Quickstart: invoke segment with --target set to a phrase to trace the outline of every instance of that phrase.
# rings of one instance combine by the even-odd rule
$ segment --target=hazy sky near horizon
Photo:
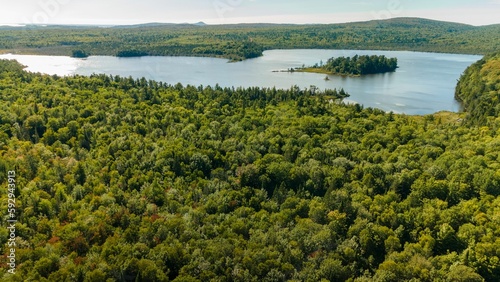
[[[168,0],[27,0],[20,1],[1,0],[0,19],[0,24],[96,24],[100,25],[133,24],[153,22],[178,23],[188,22],[192,23],[202,21],[208,24],[250,23],[334,23],[383,19],[398,17],[418,17],[477,25],[499,24],[500,0],[444,0],[440,1],[432,0],[413,1],[409,0],[356,0],[348,1],[326,0]]]

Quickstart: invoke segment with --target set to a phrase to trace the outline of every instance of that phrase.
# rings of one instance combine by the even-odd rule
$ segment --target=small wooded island
[[[397,58],[388,58],[383,55],[371,55],[373,56],[364,55],[360,56],[356,55],[352,57],[340,57],[328,59],[326,63],[315,64],[314,66],[294,69],[292,71],[321,73],[338,75],[355,76],[391,72],[395,71],[397,67]]]

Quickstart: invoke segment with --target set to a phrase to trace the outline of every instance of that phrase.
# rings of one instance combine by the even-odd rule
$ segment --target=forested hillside
[[[65,77],[26,73],[14,62],[0,61],[0,186],[7,192],[9,171],[16,171],[16,274],[7,274],[6,255],[1,258],[0,281],[500,281],[500,138],[495,127],[466,127],[459,122],[460,114],[439,113],[422,117],[398,115],[356,105],[342,105],[329,93],[293,88],[289,90],[263,89],[236,89],[171,85],[153,81],[102,75]],[[0,243],[8,255],[9,229],[0,228]],[[6,223],[8,195],[1,192],[0,207]]]
[[[500,117],[500,53],[485,56],[485,57],[468,68],[461,77],[457,86],[455,96],[457,100],[461,101],[465,110],[468,114],[468,121],[470,124],[485,125]]]
[[[443,22],[416,18],[398,18],[394,19],[342,24],[300,25],[245,24],[237,25],[211,25],[203,26],[183,24],[159,24],[117,27],[99,27],[31,26],[20,28],[0,28],[0,51],[5,52],[75,56],[79,57],[89,55],[135,56],[144,55],[181,55],[223,57],[232,60],[241,60],[261,56],[263,50],[309,48],[338,49],[403,50],[477,54],[484,54],[499,51],[500,25],[483,26],[477,27],[463,24]]]

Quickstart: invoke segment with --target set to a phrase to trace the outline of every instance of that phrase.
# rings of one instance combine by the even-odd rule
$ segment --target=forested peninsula
[[[353,76],[358,76],[362,75],[383,73],[390,72],[394,72],[398,66],[397,65],[397,58],[388,58],[383,55],[380,56],[374,55],[369,56],[365,55],[360,56],[356,55],[352,57],[340,57],[328,59],[326,63],[315,64],[314,66],[294,69],[293,71],[320,73],[336,75]]]
[[[276,49],[327,49],[402,50],[472,54],[486,54],[499,51],[500,25],[477,26],[415,18],[395,18],[395,19],[339,24],[305,25],[265,24],[216,25],[166,24],[151,24],[128,26],[97,27],[87,26],[47,26],[31,25],[24,27],[0,27],[0,52],[7,53],[51,55],[60,55],[82,57],[93,55],[127,56],[204,56],[226,58],[232,61],[237,61],[261,56],[265,50]]]
[[[0,243],[8,254],[15,247],[16,274],[7,273],[9,258],[1,256],[0,281],[410,281],[500,281],[500,217],[500,146],[498,108],[498,80],[498,54],[489,56],[466,71],[457,89],[467,111],[464,115],[444,112],[423,116],[399,115],[357,105],[343,104],[334,93],[295,87],[288,89],[200,87],[105,75],[59,77],[25,72],[22,66],[12,61],[0,60],[0,185],[6,189],[15,180],[12,196],[16,199],[15,246],[8,247],[9,229],[0,228]],[[481,111],[486,110],[486,119],[475,118],[475,101],[484,99],[492,103],[479,103]],[[10,194],[0,193],[0,210],[7,212]]]
[[[486,56],[468,68],[461,77],[457,86],[455,94],[455,98],[461,102],[468,115],[467,121],[471,124],[495,124],[495,120],[500,114],[500,52]]]

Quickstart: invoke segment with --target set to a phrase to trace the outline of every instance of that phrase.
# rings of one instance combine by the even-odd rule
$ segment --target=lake
[[[55,56],[36,56],[3,54],[0,58],[15,59],[27,66],[28,71],[62,75],[103,73],[138,78],[144,77],[173,84],[180,82],[184,85],[216,85],[234,87],[248,87],[252,86],[286,88],[296,85],[303,88],[313,85],[321,89],[334,88],[344,88],[351,96],[345,101],[361,103],[366,107],[375,107],[383,110],[413,115],[428,114],[440,111],[460,111],[460,105],[454,98],[455,85],[460,76],[467,67],[481,58],[481,56],[469,55],[414,52],[404,51],[331,50],[270,50],[264,52],[264,56],[231,64],[226,59],[194,57],[149,57],[121,58],[106,56],[93,56],[83,59]],[[358,77],[343,77],[329,75],[329,80],[325,80],[326,75],[300,72],[272,72],[297,67],[313,65],[321,61],[325,62],[332,57],[357,55],[383,55],[397,58],[399,67],[396,72]]]

